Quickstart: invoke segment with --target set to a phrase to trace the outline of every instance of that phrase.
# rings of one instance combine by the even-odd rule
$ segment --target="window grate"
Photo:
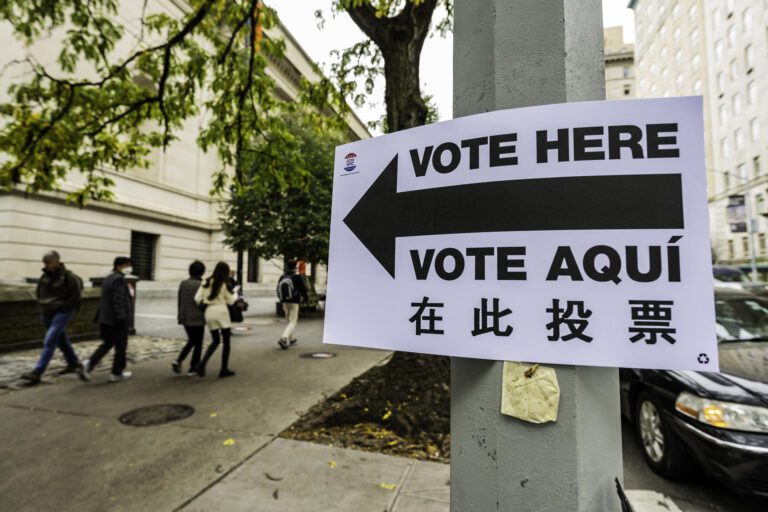
[[[247,275],[247,282],[251,283],[255,283],[259,282],[259,257],[253,249],[249,249],[248,252]]]
[[[157,235],[146,233],[131,231],[131,244],[130,257],[132,261],[133,269],[133,274],[137,276],[142,280],[153,280],[155,267],[155,255]]]

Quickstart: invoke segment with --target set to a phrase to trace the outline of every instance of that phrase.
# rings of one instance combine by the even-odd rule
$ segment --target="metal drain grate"
[[[123,424],[138,427],[142,427],[160,425],[184,419],[193,415],[195,411],[193,407],[187,405],[175,404],[162,404],[143,407],[129,411],[120,416],[119,421]]]
[[[326,352],[312,352],[308,353],[303,353],[298,356],[302,358],[313,359],[327,359],[331,358],[336,357],[336,353]]]

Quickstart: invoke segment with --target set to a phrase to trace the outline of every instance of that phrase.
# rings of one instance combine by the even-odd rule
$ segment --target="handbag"
[[[243,311],[246,311],[248,308],[248,304],[242,296],[239,296],[236,300],[232,305],[228,305],[230,320],[234,323],[239,323],[243,321]]]

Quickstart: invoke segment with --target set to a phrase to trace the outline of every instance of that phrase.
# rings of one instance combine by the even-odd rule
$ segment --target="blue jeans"
[[[79,364],[79,360],[73,348],[65,330],[68,324],[74,316],[74,311],[68,311],[51,314],[42,314],[41,319],[47,330],[45,337],[43,350],[39,359],[35,367],[34,372],[40,375],[44,373],[54,354],[57,347],[61,350],[68,365],[75,366]]]

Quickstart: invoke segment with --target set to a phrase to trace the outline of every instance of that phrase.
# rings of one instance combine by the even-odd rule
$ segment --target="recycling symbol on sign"
[[[700,353],[697,359],[700,364],[706,364],[710,362],[710,360],[707,354],[705,353]]]

